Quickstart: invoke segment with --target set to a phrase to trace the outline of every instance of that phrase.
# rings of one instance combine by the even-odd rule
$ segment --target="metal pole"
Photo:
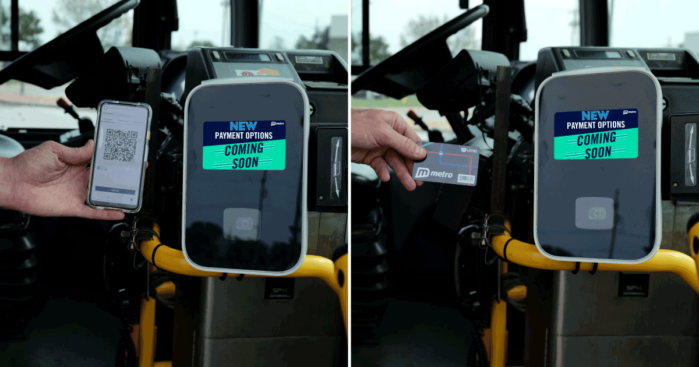
[[[369,68],[371,63],[370,56],[370,42],[369,19],[369,7],[370,5],[369,0],[363,0],[362,3],[362,66],[365,68]]]
[[[258,0],[231,0],[231,44],[236,47],[249,48],[259,48],[259,4]]]
[[[492,159],[492,178],[491,201],[491,215],[504,215],[505,203],[507,155],[508,155],[507,146],[510,106],[510,98],[511,86],[510,81],[511,71],[511,67],[507,66],[497,66],[497,73],[496,90],[495,100],[494,145]]]
[[[600,46],[605,47],[609,46],[609,21],[607,0],[580,0],[580,36],[581,46]]]
[[[18,0],[12,0],[11,3],[11,50],[17,52],[15,51],[19,51],[19,8]]]
[[[143,208],[151,213],[155,205],[154,200],[156,187],[155,182],[156,176],[155,174],[157,166],[156,159],[158,146],[159,118],[159,110],[161,86],[161,69],[148,67],[146,71],[146,85],[145,102],[150,105],[153,114],[151,118],[151,127],[149,132],[150,136],[148,158],[149,165],[146,174],[144,185],[144,203]]]
[[[491,215],[503,216],[505,212],[505,200],[507,157],[508,153],[507,149],[510,105],[511,82],[510,84],[511,66],[498,66],[495,97],[494,146],[493,150],[492,163]],[[500,300],[500,291],[501,273],[507,272],[507,263],[498,259],[497,298],[493,305],[491,317],[492,346],[491,367],[504,367],[506,358],[505,343],[506,335],[507,303]],[[495,217],[499,224],[504,225],[503,217]]]

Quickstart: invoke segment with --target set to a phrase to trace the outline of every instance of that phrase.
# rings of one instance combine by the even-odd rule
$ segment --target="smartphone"
[[[148,152],[148,144],[152,111],[149,105],[142,103],[138,103],[104,100],[98,104],[97,124],[94,137],[95,149],[92,159],[87,201],[88,206],[99,209],[111,209],[118,210],[128,213],[136,213],[141,209],[143,188]]]

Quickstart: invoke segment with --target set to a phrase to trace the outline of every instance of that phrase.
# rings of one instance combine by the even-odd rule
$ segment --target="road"
[[[78,128],[78,123],[74,118],[67,114],[60,107],[53,107],[25,105],[8,105],[0,103],[0,131],[10,128],[47,128],[74,129]],[[84,111],[80,111],[79,115],[90,117],[94,122],[97,112],[88,110],[89,114]]]
[[[78,127],[77,121],[56,105],[56,100],[61,97],[65,98],[65,91],[66,85],[47,90],[39,87],[24,83],[23,91],[21,83],[11,82],[0,85],[0,131],[9,128],[57,128],[74,129]],[[79,115],[88,117],[95,121],[97,110],[82,108],[77,109]]]

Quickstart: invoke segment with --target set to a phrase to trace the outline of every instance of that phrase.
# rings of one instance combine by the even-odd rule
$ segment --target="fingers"
[[[88,219],[105,220],[121,220],[125,217],[125,213],[120,211],[112,210],[104,210],[94,209],[89,207],[85,205],[81,205],[83,206],[79,207],[76,216]]]
[[[416,142],[392,129],[387,129],[384,143],[403,156],[408,159],[415,160],[421,160],[425,158],[427,153],[424,148],[416,144]]]
[[[400,181],[403,185],[408,191],[412,191],[416,189],[416,184],[412,177],[411,172],[409,172],[405,159],[401,156],[394,150],[388,150],[385,155],[387,163],[389,164],[396,174]]]
[[[405,136],[415,142],[421,141],[419,136],[411,127],[402,116],[395,112],[390,112],[385,114],[385,118],[388,125],[394,130],[400,134]]]
[[[410,160],[406,160],[406,164],[409,172],[410,172],[412,178],[412,173],[414,169],[414,161]],[[419,181],[415,180],[416,186],[419,187],[424,183],[423,181]]]
[[[93,140],[89,140],[85,146],[78,148],[72,148],[53,142],[49,142],[51,147],[56,153],[60,159],[66,163],[73,165],[84,164],[91,159],[93,152],[94,148],[94,144]]]
[[[387,163],[382,156],[378,156],[373,159],[369,164],[374,170],[381,181],[386,182],[390,181],[390,175]]]
[[[425,149],[415,143],[421,140],[417,134],[400,115],[394,112],[385,112],[383,117],[388,127],[385,131],[385,135],[383,143],[389,146],[408,159],[415,160],[419,160],[424,159],[427,153]]]

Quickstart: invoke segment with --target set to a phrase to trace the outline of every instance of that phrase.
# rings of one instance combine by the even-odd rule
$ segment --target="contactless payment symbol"
[[[252,217],[238,217],[236,221],[236,228],[240,230],[252,230],[253,228],[253,224],[254,222]]]
[[[203,168],[209,170],[284,170],[286,155],[286,126],[284,121],[277,120],[273,121],[210,121],[204,122],[203,131]]]
[[[594,207],[590,208],[588,213],[589,219],[596,220],[602,220],[606,218],[606,211],[604,208],[600,207]]]
[[[559,160],[584,159],[633,159],[638,157],[638,109],[617,109],[615,110],[604,110],[561,112],[556,113],[554,117],[554,159]]]

